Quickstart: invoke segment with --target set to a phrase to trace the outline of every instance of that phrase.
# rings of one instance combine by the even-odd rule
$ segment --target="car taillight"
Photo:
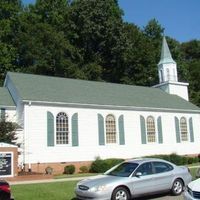
[[[10,193],[10,189],[9,185],[1,185],[0,187],[0,191],[1,190],[5,192]]]

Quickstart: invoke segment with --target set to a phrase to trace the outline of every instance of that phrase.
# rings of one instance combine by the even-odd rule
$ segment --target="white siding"
[[[58,162],[81,161],[85,161],[94,160],[98,155],[102,158],[132,158],[147,155],[176,153],[179,154],[199,154],[200,135],[200,131],[197,125],[199,124],[200,118],[199,114],[191,114],[151,112],[126,111],[118,110],[108,110],[75,108],[38,106],[32,105],[25,105],[24,115],[25,121],[25,125],[24,129],[25,133],[25,157],[26,163],[39,163]],[[53,147],[47,147],[47,110],[54,114],[54,119],[59,112],[66,112],[69,118],[69,130],[71,135],[71,118],[74,113],[78,113],[79,137],[79,146],[73,147],[71,144],[63,146],[56,145]],[[114,144],[110,145],[99,146],[98,139],[98,120],[97,116],[99,112],[104,117],[109,114],[113,114],[116,119],[116,123],[117,137],[118,135],[118,119],[120,115],[124,114],[125,141],[125,145]],[[146,119],[147,116],[152,115],[155,119],[157,125],[157,119],[160,115],[162,118],[163,140],[163,144],[153,143],[155,144],[141,144],[140,114]],[[188,120],[191,116],[193,119],[194,133],[195,143],[187,142],[177,144],[176,141],[175,125],[174,118],[175,116],[179,118],[185,116]]]

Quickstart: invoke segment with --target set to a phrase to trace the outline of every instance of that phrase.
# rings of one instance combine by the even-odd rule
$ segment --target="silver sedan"
[[[187,167],[181,166],[177,166],[172,163],[160,159],[146,158],[137,159],[126,161],[112,168],[102,175],[95,176],[78,182],[75,192],[77,199],[83,200],[87,199],[98,200],[128,200],[133,198],[147,195],[156,193],[160,193],[168,191],[171,191],[173,195],[180,195],[185,187],[192,179],[191,175]]]

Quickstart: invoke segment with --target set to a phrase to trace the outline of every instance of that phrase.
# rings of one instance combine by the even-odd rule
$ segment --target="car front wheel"
[[[183,187],[183,181],[180,179],[176,179],[174,182],[171,190],[172,194],[176,196],[181,194],[183,190],[184,185]]]
[[[119,187],[117,188],[113,191],[112,198],[110,199],[115,200],[130,200],[130,196],[129,192],[126,188],[122,187]]]

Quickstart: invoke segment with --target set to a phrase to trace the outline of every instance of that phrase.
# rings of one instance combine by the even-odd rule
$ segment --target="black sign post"
[[[7,176],[12,176],[12,154],[13,156],[12,152],[0,152],[0,177],[2,176],[6,177]]]

